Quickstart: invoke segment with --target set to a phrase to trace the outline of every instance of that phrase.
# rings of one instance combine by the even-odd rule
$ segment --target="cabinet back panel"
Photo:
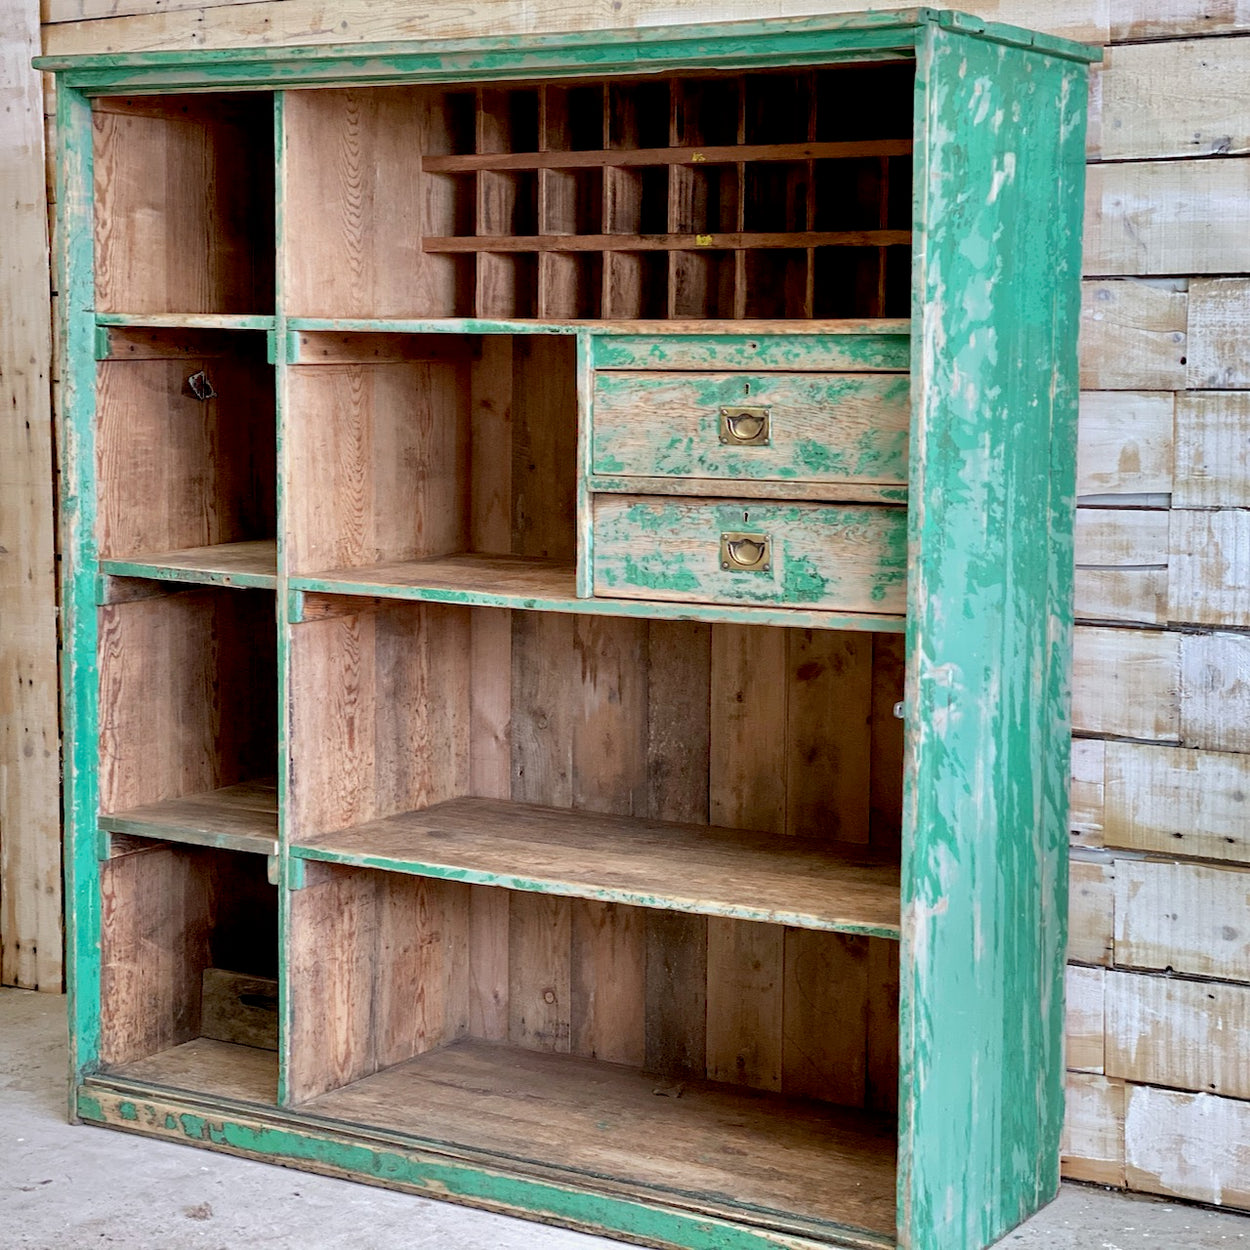
[[[277,968],[277,888],[267,883],[264,857],[136,840],[130,852],[102,863],[102,966],[101,1061],[107,1064],[127,1064],[200,1036],[203,971],[210,966],[255,976],[273,977]]]
[[[104,812],[117,812],[166,799],[195,794],[274,774],[276,729],[276,648],[273,594],[233,589],[193,591],[104,606],[99,609],[100,733],[100,804]]]
[[[98,99],[93,110],[95,190],[96,309],[110,312],[264,313],[274,310],[274,251],[273,100],[268,94],[232,98],[168,97],[158,100]]]
[[[136,355],[102,361],[98,367],[96,448],[98,484],[98,537],[101,557],[115,558],[272,537],[275,532],[275,441],[273,376],[258,338],[227,351],[217,337],[165,331],[158,338],[175,341],[130,345]],[[201,401],[193,394],[187,380],[201,371],[206,374],[216,397]]]

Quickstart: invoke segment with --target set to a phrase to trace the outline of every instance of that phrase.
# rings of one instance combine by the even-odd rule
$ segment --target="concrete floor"
[[[360,1247],[377,1250],[606,1250],[619,1243],[401,1194],[65,1122],[65,999],[21,991],[0,990],[0,1250],[16,1247],[56,1250],[117,1246],[133,1250],[227,1250],[261,1245],[269,1250],[316,1250],[320,1247]],[[1056,1202],[999,1243],[1004,1250],[1210,1250],[1250,1246],[1250,1217],[1065,1185]]]

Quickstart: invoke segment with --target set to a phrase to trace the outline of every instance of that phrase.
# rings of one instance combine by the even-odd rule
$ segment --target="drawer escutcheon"
[[[769,446],[771,441],[771,421],[770,408],[766,406],[726,406],[719,409],[719,441],[723,444],[742,446]]]
[[[756,572],[768,572],[771,567],[771,538],[765,533],[723,532],[720,539],[720,561],[722,569]]]

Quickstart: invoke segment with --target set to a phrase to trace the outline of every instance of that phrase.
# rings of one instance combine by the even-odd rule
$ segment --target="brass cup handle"
[[[770,446],[770,411],[768,407],[736,406],[719,409],[720,425],[720,443],[742,446]]]
[[[720,562],[723,569],[757,572],[768,572],[771,567],[771,539],[765,533],[722,533],[720,543]]]

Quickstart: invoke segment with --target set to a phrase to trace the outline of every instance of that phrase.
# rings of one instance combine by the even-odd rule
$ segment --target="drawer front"
[[[595,474],[904,485],[907,479],[910,381],[906,375],[820,373],[816,374],[676,373],[624,371],[596,373],[594,381],[592,467]]]
[[[907,542],[905,508],[868,506],[598,495],[593,504],[593,591],[596,596],[673,601],[803,607],[880,614],[905,612]]]
[[[793,334],[686,334],[671,332],[653,335],[595,334],[592,343],[592,364],[597,369],[656,369],[859,370],[907,372],[910,361],[910,339],[906,328],[896,332]]]

